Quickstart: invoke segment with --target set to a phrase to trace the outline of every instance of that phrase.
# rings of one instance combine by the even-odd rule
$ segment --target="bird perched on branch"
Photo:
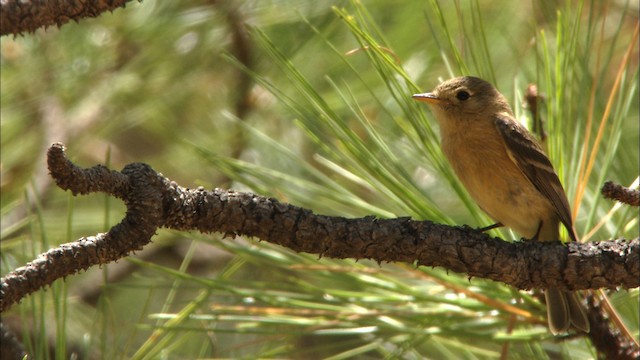
[[[559,223],[564,225],[573,241],[577,240],[569,205],[565,192],[552,164],[534,137],[516,120],[506,99],[493,85],[479,78],[465,76],[446,81],[437,86],[432,92],[413,95],[414,99],[428,103],[440,127],[442,150],[460,180],[477,204],[499,225],[507,226],[526,238],[544,241],[559,241]],[[583,332],[589,332],[589,321],[575,294],[567,291],[553,288],[545,290],[549,328],[553,334],[565,333],[572,325]]]

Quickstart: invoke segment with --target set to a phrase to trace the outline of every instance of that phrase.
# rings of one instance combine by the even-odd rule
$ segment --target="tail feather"
[[[554,288],[545,290],[545,297],[547,308],[548,320],[550,331],[555,335],[566,333],[572,325],[577,329],[586,333],[590,332],[590,324],[584,308],[580,303],[575,293],[560,290]]]
[[[575,293],[570,292],[553,288],[545,290],[545,297],[547,305],[547,314],[550,331],[555,335],[562,333],[566,333],[572,325],[577,329],[587,333],[591,330],[585,308],[580,303]],[[559,240],[559,226],[557,217],[542,222],[539,231],[539,241],[550,241]],[[570,237],[573,241],[579,240],[573,226],[565,224]]]
[[[570,319],[570,309],[564,292],[555,288],[545,290],[545,297],[547,308],[548,322],[550,331],[555,335],[567,332],[571,324]]]
[[[568,306],[570,315],[570,319],[573,326],[582,331],[586,333],[590,333],[590,325],[585,309],[581,304],[576,294],[577,293],[565,292],[565,297],[567,301]]]

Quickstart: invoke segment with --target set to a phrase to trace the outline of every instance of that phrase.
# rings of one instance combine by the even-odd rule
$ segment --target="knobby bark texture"
[[[632,340],[622,335],[619,329],[613,327],[610,321],[608,321],[608,314],[602,306],[602,300],[590,293],[586,298],[586,303],[589,310],[588,315],[591,326],[589,337],[594,345],[599,351],[600,358],[609,359],[624,359],[635,360],[640,359],[640,350]]]
[[[334,258],[374,259],[379,262],[403,262],[426,266],[439,266],[457,272],[502,282],[521,289],[553,287],[572,290],[625,287],[634,288],[640,286],[640,239],[628,240],[623,239],[584,244],[541,243],[532,241],[507,242],[487,235],[467,226],[455,227],[407,218],[385,219],[370,217],[351,219],[318,215],[309,210],[253,194],[217,189],[211,191],[185,188],[156,172],[148,165],[139,163],[129,164],[121,172],[110,170],[101,165],[86,169],[76,166],[66,158],[63,145],[58,143],[50,147],[47,155],[49,171],[59,187],[76,195],[103,191],[125,201],[127,209],[124,219],[107,232],[83,238],[47,251],[31,262],[11,272],[0,280],[0,312],[4,311],[23,298],[59,279],[96,265],[104,264],[120,259],[148,244],[158,228],[222,233],[232,237],[237,235],[250,236],[284,246],[298,252],[306,252]],[[619,341],[608,350],[613,353],[630,354],[638,348],[624,349],[626,339],[602,326],[597,328]],[[598,307],[594,302],[589,307]]]
[[[406,218],[384,219],[369,217],[354,219],[318,215],[309,210],[253,194],[218,189],[212,190],[184,188],[156,172],[148,165],[137,163],[127,165],[120,173],[100,165],[87,169],[81,169],[66,159],[63,144],[53,144],[48,151],[48,167],[58,186],[75,194],[105,192],[123,200],[127,207],[125,218],[108,232],[82,238],[75,242],[61,245],[42,254],[35,260],[3,277],[0,283],[0,311],[4,311],[25,296],[61,278],[96,265],[112,262],[146,246],[159,227],[181,230],[196,230],[206,233],[217,232],[232,236],[238,235],[249,236],[284,246],[298,252],[305,252],[335,258],[373,259],[379,262],[403,262],[427,266],[439,266],[457,272],[502,282],[520,289],[553,287],[572,290],[621,287],[631,288],[640,286],[640,240],[619,240],[585,244],[573,243],[567,245],[526,241],[511,243],[487,235],[469,227],[454,227]]]
[[[27,32],[33,32],[38,29],[54,25],[59,27],[64,24],[70,21],[78,21],[87,17],[96,17],[107,11],[112,11],[120,7],[123,7],[132,0],[97,0],[93,1],[79,0],[2,0],[0,3],[0,36],[10,34],[17,35]]]
[[[610,181],[606,181],[601,190],[602,195],[606,198],[615,200],[620,202],[626,204],[634,206],[640,206],[640,190],[628,188]]]

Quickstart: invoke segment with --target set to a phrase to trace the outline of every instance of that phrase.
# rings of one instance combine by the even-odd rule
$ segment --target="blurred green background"
[[[230,188],[272,197],[328,215],[396,217],[405,216],[451,224],[484,226],[491,222],[469,200],[439,152],[437,130],[425,106],[413,103],[410,94],[432,89],[442,79],[469,74],[489,79],[508,97],[518,118],[528,124],[531,120],[523,102],[525,87],[534,82],[545,97],[541,113],[546,126],[548,151],[577,213],[576,226],[585,241],[637,236],[638,212],[602,199],[598,189],[607,178],[628,186],[638,178],[638,51],[637,44],[638,4],[634,1],[487,1],[323,2],[301,1],[195,1],[163,2],[147,0],[101,16],[18,37],[1,38],[1,155],[2,275],[22,265],[49,248],[109,229],[123,217],[124,205],[101,194],[74,198],[53,185],[43,157],[51,142],[64,142],[72,160],[83,167],[102,163],[119,170],[129,162],[144,162],[185,187]],[[504,352],[511,358],[594,358],[594,348],[582,337],[555,340],[545,328],[545,309],[531,293],[518,292],[501,284],[406,264],[381,264],[323,259],[248,239],[163,230],[146,249],[116,263],[86,271],[27,298],[2,316],[37,358],[187,358],[498,358]],[[611,293],[612,302],[634,336],[638,336],[638,289]],[[512,240],[517,236],[505,231],[492,233]]]

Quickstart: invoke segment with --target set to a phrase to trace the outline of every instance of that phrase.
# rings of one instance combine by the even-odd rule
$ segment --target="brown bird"
[[[441,148],[458,177],[477,204],[495,221],[514,230],[525,238],[543,241],[559,241],[559,223],[564,224],[573,242],[578,239],[574,228],[569,205],[564,189],[550,161],[534,137],[516,120],[506,98],[490,83],[475,77],[459,77],[441,83],[432,92],[413,95],[414,99],[428,103],[440,127]],[[574,293],[552,288],[545,291],[549,328],[553,334],[565,333],[572,325],[583,332],[589,332],[590,326],[584,310]]]

